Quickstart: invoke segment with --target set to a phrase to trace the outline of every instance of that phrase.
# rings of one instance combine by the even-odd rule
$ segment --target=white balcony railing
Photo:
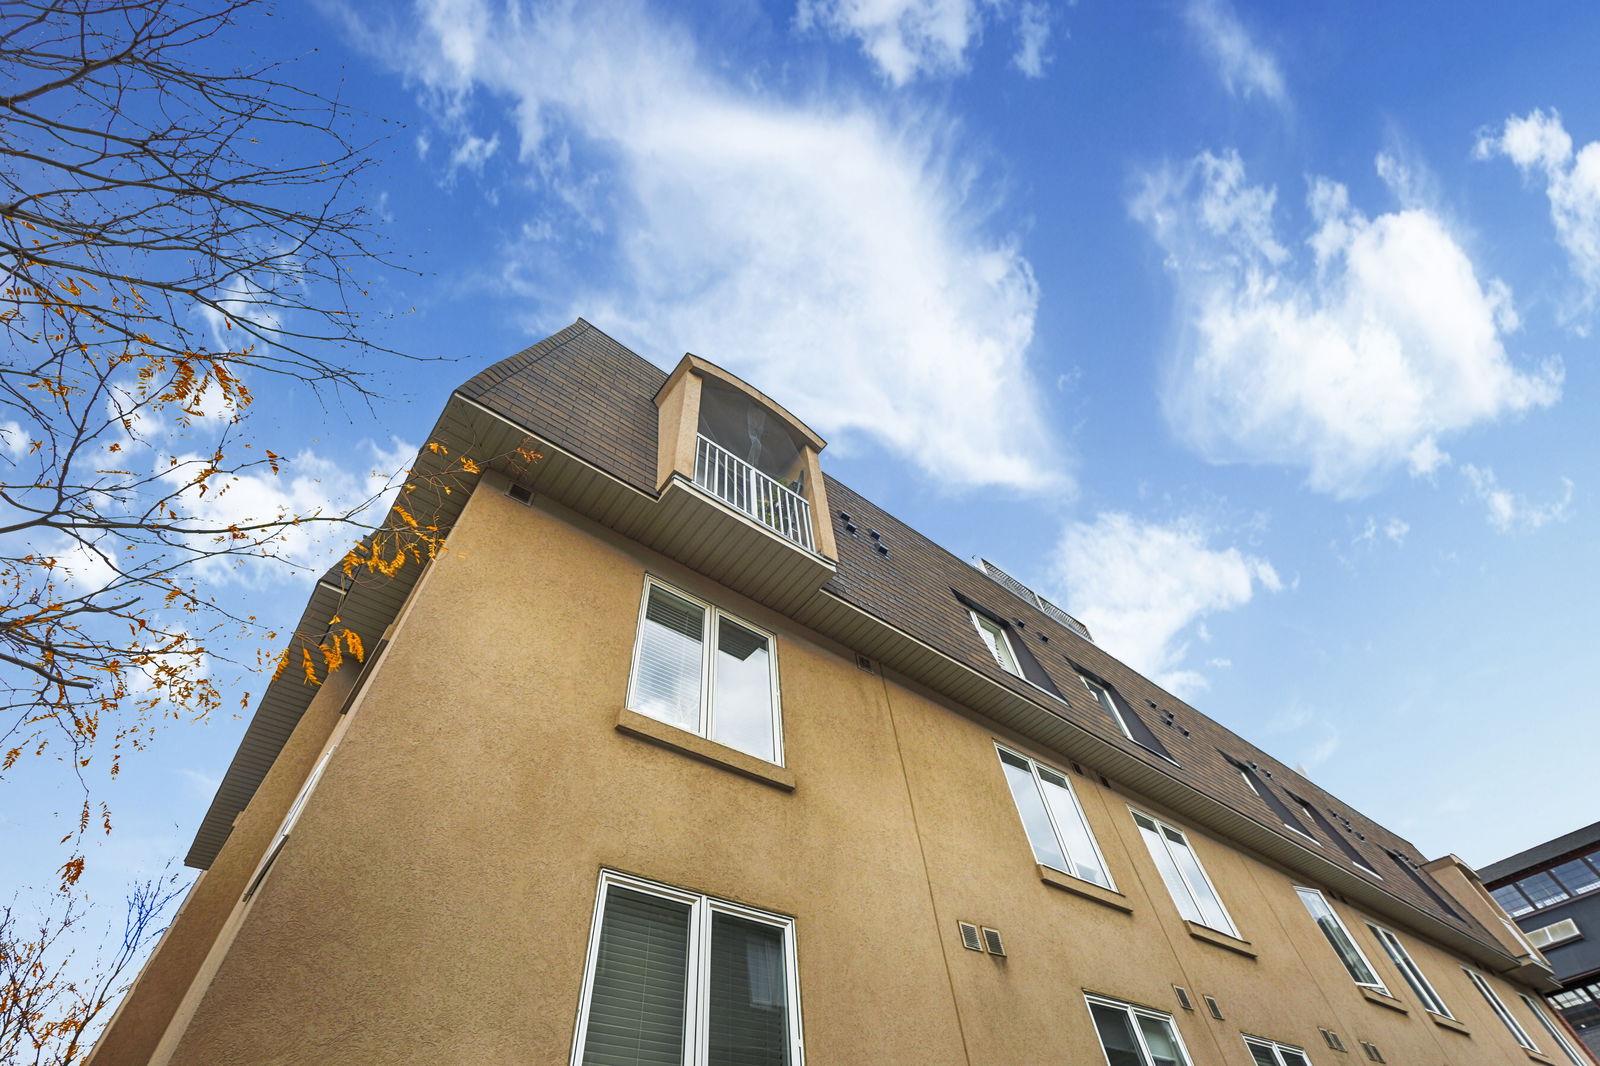
[[[813,550],[813,542],[809,503],[803,496],[703,436],[698,437],[694,482],[712,495],[806,549]]]

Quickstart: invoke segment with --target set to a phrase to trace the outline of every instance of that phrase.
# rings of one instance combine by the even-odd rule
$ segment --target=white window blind
[[[801,1066],[802,1051],[795,991],[792,923],[787,919],[608,871],[603,874],[597,927],[592,938],[573,1062],[577,1066]]]
[[[647,580],[627,705],[633,710],[770,762],[781,763],[781,738],[776,665],[772,637],[749,624],[652,579]]]

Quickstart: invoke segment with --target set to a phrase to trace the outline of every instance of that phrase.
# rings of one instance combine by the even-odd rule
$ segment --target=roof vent
[[[979,952],[984,950],[977,925],[959,920],[958,925],[963,946],[968,950]]]
[[[980,557],[975,559],[975,564],[984,574],[1021,599],[1033,605],[1047,616],[1083,638],[1092,642],[1092,636],[1082,623],[989,561]]]
[[[1186,1010],[1193,1011],[1194,1007],[1192,1000],[1187,990],[1181,986],[1173,985],[1174,992],[1181,1007]]]
[[[1000,932],[992,928],[984,927],[981,930],[985,946],[990,954],[999,957],[1006,956]]]

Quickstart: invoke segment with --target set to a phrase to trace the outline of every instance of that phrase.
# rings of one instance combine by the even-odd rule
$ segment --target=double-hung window
[[[1086,999],[1108,1066],[1189,1066],[1189,1060],[1170,1015],[1095,996],[1087,996]]]
[[[1256,1037],[1245,1036],[1244,1040],[1255,1066],[1311,1066],[1303,1049]]]
[[[1133,817],[1160,874],[1180,913],[1185,919],[1238,938],[1239,934],[1208,877],[1182,831],[1134,810]]]
[[[1357,985],[1370,988],[1387,996],[1388,990],[1353,939],[1342,921],[1319,890],[1297,886],[1296,892],[1330,944],[1352,979]]]
[[[1561,1049],[1574,1066],[1588,1066],[1587,1060],[1581,1056],[1568,1038],[1540,1005],[1531,997],[1524,993],[1518,992],[1519,996],[1542,1026]]]
[[[1024,677],[1015,652],[1011,645],[1005,627],[976,611],[968,609],[974,626],[983,642],[998,665],[1007,672],[1018,677]]]
[[[770,762],[782,763],[781,721],[773,636],[748,623],[650,578],[646,584],[628,698],[628,708]]]
[[[1520,1046],[1528,1051],[1539,1052],[1538,1048],[1531,1038],[1510,1012],[1482,975],[1463,966],[1463,970]]]
[[[1386,928],[1370,922],[1368,926],[1427,1011],[1449,1018],[1453,1016],[1394,933]]]
[[[1003,770],[1037,861],[1041,864],[1110,889],[1113,885],[1102,856],[1079,803],[1065,775],[1000,746],[998,750]]]
[[[792,920],[615,873],[603,872],[581,1003],[572,1066],[800,1066],[802,1057]]]

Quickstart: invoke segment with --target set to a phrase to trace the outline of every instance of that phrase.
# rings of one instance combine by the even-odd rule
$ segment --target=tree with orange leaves
[[[280,555],[285,538],[308,523],[352,523],[365,500],[337,513],[266,513],[243,519],[216,505],[242,474],[278,471],[285,460],[250,435],[251,382],[284,379],[360,402],[380,353],[357,313],[364,276],[387,265],[374,246],[358,183],[372,163],[371,145],[352,134],[367,118],[297,85],[278,62],[239,63],[238,39],[262,11],[256,0],[11,0],[0,7],[0,338],[6,349],[0,364],[0,776],[21,758],[52,754],[81,778],[95,755],[108,752],[111,774],[125,751],[144,742],[161,720],[203,717],[221,704],[207,656],[239,632],[275,640],[207,595],[196,579],[203,567]],[[85,783],[77,837],[110,818]],[[69,885],[83,868],[77,847],[59,874]],[[403,528],[376,531],[376,542],[428,533]],[[333,653],[361,654],[347,639]]]

